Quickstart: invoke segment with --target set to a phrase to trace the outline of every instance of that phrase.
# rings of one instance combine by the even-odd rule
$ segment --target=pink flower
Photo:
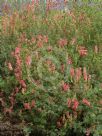
[[[52,51],[52,47],[50,46],[48,46],[47,50],[48,52]]]
[[[23,104],[25,109],[26,110],[30,110],[31,108],[29,103],[25,103]]]
[[[47,61],[46,59],[46,64],[50,66],[52,63],[52,61],[48,59]]]
[[[43,42],[42,41],[38,41],[37,44],[37,45],[39,48],[43,47]]]
[[[43,36],[41,35],[37,35],[37,38],[40,42],[43,38]]]
[[[60,47],[65,47],[63,46],[67,45],[68,41],[67,43],[67,39],[60,39],[58,42],[58,43]]]
[[[16,47],[15,50],[15,54],[20,54],[20,47]]]
[[[69,98],[67,101],[67,104],[70,109],[71,106],[71,102],[73,101]]]
[[[43,36],[43,42],[48,43],[48,37],[47,36]]]
[[[15,93],[18,93],[19,92],[19,88],[17,86],[15,89]]]
[[[32,0],[32,5],[34,5],[35,0]]]
[[[71,67],[70,69],[70,73],[71,77],[74,77],[75,73],[74,68]]]
[[[19,67],[21,64],[21,60],[17,55],[16,60],[16,62]]]
[[[62,85],[63,90],[66,91],[70,89],[70,88],[69,84],[65,83]]]
[[[16,80],[20,80],[22,75],[22,72],[20,68],[19,67],[15,68],[14,72],[16,73],[14,73],[16,78],[18,79]]]
[[[73,104],[72,109],[75,110],[78,108],[79,104],[78,100],[74,99],[72,100]]]
[[[37,40],[33,37],[32,36],[31,42],[34,44],[36,41]]]
[[[70,109],[72,105],[72,108],[75,112],[77,108],[78,108],[79,104],[79,103],[77,99],[71,99],[73,100],[69,99],[68,98],[67,104]]]
[[[26,61],[26,63],[29,67],[31,64],[31,56],[27,56]]]
[[[70,57],[67,62],[68,64],[72,64],[72,59]]]
[[[24,80],[20,80],[20,85],[21,83],[22,87],[26,88],[26,84]]]
[[[83,104],[84,104],[90,107],[90,102],[86,99],[85,98],[82,100]]]
[[[12,65],[9,61],[8,66],[9,70],[12,71],[13,70]]]
[[[87,49],[84,47],[79,47],[78,51],[81,57],[82,56],[86,56],[87,54]]]

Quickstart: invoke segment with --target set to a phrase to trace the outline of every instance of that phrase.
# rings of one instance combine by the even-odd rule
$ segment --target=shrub
[[[23,124],[24,130],[27,134],[34,130],[34,134],[40,131],[41,135],[45,135],[58,136],[56,135],[67,136],[74,135],[78,136],[87,135],[100,136],[102,133],[102,124],[101,126],[102,118],[101,114],[102,112],[102,102],[101,98],[102,86],[102,74],[101,69],[102,65],[101,61],[102,57],[101,53],[102,49],[101,45],[102,43],[102,33],[101,29],[102,25],[102,11],[97,12],[97,9],[93,7],[88,8],[87,6],[81,8],[79,7],[75,7],[70,11],[65,12],[55,11],[51,11],[45,16],[40,15],[42,14],[35,13],[30,5],[22,12],[18,13],[17,11],[10,16],[6,15],[1,18],[0,35],[0,43],[1,41],[0,50],[0,97],[1,107],[0,109],[3,121],[7,116],[10,121],[12,121],[17,118]]]

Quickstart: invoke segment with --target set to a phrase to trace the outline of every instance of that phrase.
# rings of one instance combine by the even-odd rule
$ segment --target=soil
[[[12,125],[8,122],[2,123],[4,122],[0,122],[0,136],[24,136],[23,130],[17,125]]]

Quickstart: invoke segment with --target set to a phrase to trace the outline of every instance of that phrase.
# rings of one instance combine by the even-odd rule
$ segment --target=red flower
[[[67,62],[68,64],[72,64],[72,59],[70,57]]]
[[[16,60],[16,62],[18,66],[21,66],[21,60],[17,55]]]
[[[70,73],[71,77],[74,77],[75,71],[73,70],[75,69],[71,67],[70,69]]]
[[[31,42],[34,44],[36,41],[37,40],[33,37],[32,36]]]
[[[25,103],[23,104],[25,109],[26,110],[30,110],[31,108],[29,103]]]
[[[43,42],[48,43],[48,38],[45,34],[45,36],[43,36]]]
[[[83,104],[84,104],[90,107],[90,102],[86,99],[85,98],[82,100]]]
[[[59,46],[62,47],[66,45],[67,45],[67,39],[60,39],[58,42]]]
[[[15,54],[20,54],[20,47],[16,47],[15,50]]]
[[[37,45],[39,48],[43,47],[43,42],[42,41],[38,41],[37,44]]]
[[[16,68],[15,71],[15,77],[18,79],[16,80],[20,80],[22,73],[19,69]]]
[[[70,109],[71,106],[71,102],[73,101],[69,98],[67,101],[67,104]]]
[[[32,0],[32,5],[34,5],[35,0]]]
[[[24,80],[21,80],[20,83],[22,86],[22,87],[26,88],[26,84]]]
[[[52,51],[52,47],[50,46],[48,46],[47,50],[48,52]]]
[[[78,108],[79,104],[79,103],[77,99],[71,99],[73,100],[69,99],[68,98],[67,104],[70,109],[72,105],[72,108],[75,112],[77,108]]]
[[[73,104],[72,109],[75,110],[77,109],[79,104],[78,100],[74,99],[72,100]]]
[[[43,36],[41,35],[37,35],[37,38],[40,42],[43,38]]]
[[[66,91],[70,89],[70,88],[69,84],[65,83],[62,85],[63,90]]]
[[[15,89],[15,93],[18,93],[19,92],[19,88],[17,86]]]

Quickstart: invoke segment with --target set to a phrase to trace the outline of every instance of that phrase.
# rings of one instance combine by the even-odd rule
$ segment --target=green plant
[[[21,121],[24,125],[24,132],[28,134],[33,131],[37,134],[40,133],[40,135],[57,136],[68,136],[73,135],[80,136],[85,135],[100,136],[102,133],[101,129],[102,125],[101,126],[102,103],[101,97],[102,93],[102,74],[101,69],[102,65],[101,61],[102,57],[101,53],[102,49],[101,45],[102,43],[102,31],[100,30],[102,27],[102,12],[97,12],[97,8],[92,7],[89,9],[86,5],[81,8],[75,6],[72,10],[67,12],[53,11],[48,12],[46,16],[39,14],[39,12],[36,13],[30,4],[25,10],[21,12],[17,12],[17,11],[10,16],[6,15],[1,18],[0,37],[0,83],[0,100],[1,106],[0,110],[3,117],[7,117],[11,120],[18,118],[20,123]]]

